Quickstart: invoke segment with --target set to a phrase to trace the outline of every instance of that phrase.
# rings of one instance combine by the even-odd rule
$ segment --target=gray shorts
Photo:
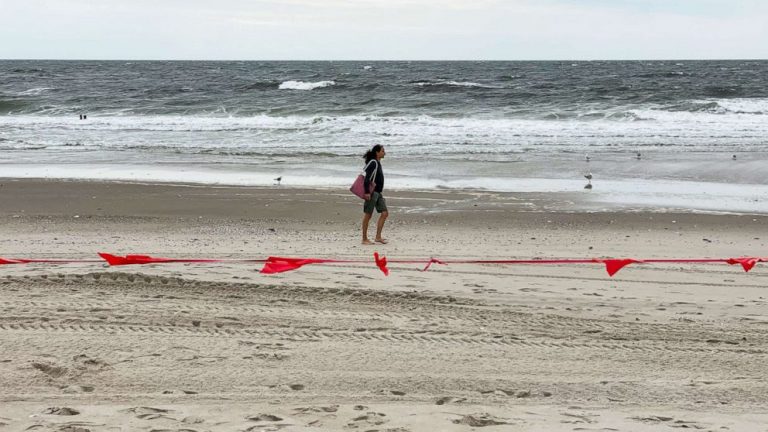
[[[378,192],[373,192],[371,195],[371,199],[364,201],[364,213],[368,214],[372,214],[375,208],[378,213],[380,213],[388,211],[386,204],[386,201],[382,194]]]

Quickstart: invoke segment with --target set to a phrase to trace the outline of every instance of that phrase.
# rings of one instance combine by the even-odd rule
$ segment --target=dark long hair
[[[376,158],[376,154],[384,147],[378,143],[377,145],[375,145],[363,155],[363,157],[365,160],[366,165],[368,163],[372,160]]]

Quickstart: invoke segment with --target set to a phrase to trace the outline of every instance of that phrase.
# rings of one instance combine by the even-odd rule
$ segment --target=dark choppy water
[[[503,190],[578,190],[582,172],[592,170],[597,178],[634,186],[644,182],[694,182],[765,185],[768,179],[768,61],[495,62],[200,62],[0,61],[0,176],[45,176],[266,184],[276,175],[284,174],[288,183],[319,186],[344,184],[360,163],[357,156],[376,142],[388,146],[387,173],[397,187],[464,187]]]

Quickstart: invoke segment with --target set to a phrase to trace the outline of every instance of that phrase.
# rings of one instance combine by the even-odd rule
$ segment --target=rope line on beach
[[[388,264],[422,264],[426,266],[420,271],[426,271],[434,264],[442,265],[457,264],[471,264],[482,265],[487,264],[510,265],[555,264],[603,264],[609,276],[613,276],[623,268],[631,264],[674,263],[723,263],[731,265],[741,265],[745,272],[749,272],[758,262],[768,262],[768,257],[704,258],[656,259],[614,258],[566,259],[488,260],[462,259],[440,259],[432,257],[428,259],[389,259],[374,252],[374,263],[385,275],[389,275]],[[111,266],[179,263],[227,263],[264,264],[260,272],[266,274],[281,273],[298,269],[308,264],[346,264],[350,263],[369,264],[371,260],[353,259],[335,259],[282,257],[270,256],[265,259],[231,259],[169,258],[132,254],[121,256],[105,253],[98,253],[100,260],[77,259],[50,259],[0,258],[0,265],[37,264],[105,263]]]

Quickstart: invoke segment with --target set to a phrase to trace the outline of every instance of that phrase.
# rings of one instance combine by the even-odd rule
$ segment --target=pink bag
[[[365,199],[366,190],[365,189],[365,179],[366,173],[365,168],[357,177],[350,188],[350,191],[355,195],[362,199]],[[370,190],[373,191],[376,185],[374,181],[370,181]],[[378,167],[378,164],[374,173],[373,178],[375,179]],[[374,162],[372,159],[369,163]]]

